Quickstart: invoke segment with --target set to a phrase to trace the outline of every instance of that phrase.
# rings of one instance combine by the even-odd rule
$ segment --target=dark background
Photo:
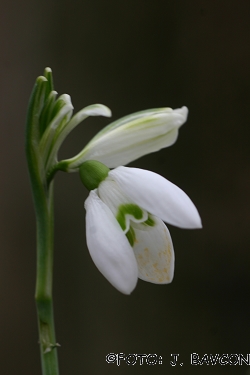
[[[203,221],[203,230],[184,230],[169,226],[174,244],[176,256],[176,269],[173,284],[158,286],[140,281],[131,296],[124,296],[114,289],[98,271],[91,260],[86,246],[84,201],[88,195],[76,174],[61,174],[56,175],[55,206],[56,221],[54,293],[57,339],[60,344],[59,355],[61,374],[178,374],[249,374],[249,366],[206,366],[190,366],[190,354],[243,353],[250,353],[249,299],[250,263],[249,215],[250,207],[249,143],[250,65],[250,2],[226,0],[157,1],[133,0],[38,1],[25,0],[1,2],[0,117],[1,191],[0,230],[0,374],[17,375],[41,374],[34,298],[35,278],[35,222],[24,152],[24,129],[28,99],[36,77],[42,74],[45,67],[50,66],[54,73],[55,88],[60,94],[69,93],[76,111],[89,104],[103,103],[113,110],[113,120],[130,113],[149,108],[168,106],[176,108],[186,104],[190,111],[188,122],[181,128],[178,140],[174,146],[136,160],[131,165],[159,173],[182,188],[196,204]],[[62,149],[60,157],[69,157],[78,152],[93,135],[110,121],[103,118],[89,118],[69,136]],[[112,353],[156,353],[163,358],[163,363],[153,366],[129,366],[123,362],[120,367],[105,362],[105,355]],[[170,367],[171,353],[178,353],[180,366]]]

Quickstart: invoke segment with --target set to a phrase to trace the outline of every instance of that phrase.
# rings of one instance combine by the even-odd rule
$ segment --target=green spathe
[[[80,166],[79,171],[81,180],[85,187],[90,191],[96,189],[102,181],[106,179],[110,170],[105,165],[98,161],[92,160],[90,160],[85,162]]]

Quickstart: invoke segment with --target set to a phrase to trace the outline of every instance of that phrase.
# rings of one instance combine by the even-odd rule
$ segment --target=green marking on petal
[[[155,224],[155,222],[153,218],[149,213],[148,215],[148,219],[144,222],[142,223],[145,225],[147,225],[153,227]]]
[[[131,246],[132,248],[134,244],[136,238],[135,233],[132,227],[130,225],[130,227],[127,233],[126,232],[126,236]]]
[[[116,218],[122,229],[125,230],[126,228],[126,215],[130,215],[134,217],[137,221],[138,220],[142,219],[143,215],[143,211],[140,207],[135,204],[130,203],[128,204],[123,204],[119,206],[117,216],[116,214]]]

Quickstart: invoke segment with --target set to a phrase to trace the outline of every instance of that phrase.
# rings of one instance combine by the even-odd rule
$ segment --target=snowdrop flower
[[[111,171],[101,163],[94,161],[87,161],[80,167],[80,174],[83,184],[91,191],[85,203],[86,213],[86,227],[87,243],[90,254],[97,267],[113,286],[125,294],[130,294],[136,286],[138,277],[143,280],[158,284],[166,284],[172,282],[174,271],[174,250],[170,234],[163,221],[182,228],[201,228],[201,220],[196,208],[188,196],[178,187],[158,174],[145,170],[120,166]]]

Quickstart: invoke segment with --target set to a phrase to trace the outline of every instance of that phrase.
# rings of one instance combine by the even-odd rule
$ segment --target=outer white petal
[[[85,203],[86,212],[86,231],[87,243],[90,254],[95,264],[99,270],[107,279],[111,284],[124,294],[130,294],[136,285],[138,277],[138,269],[136,260],[132,249],[126,237],[109,208],[100,200],[95,191],[91,191],[90,194]]]
[[[159,217],[163,220],[173,225],[183,228],[198,228],[202,227],[199,214],[195,206],[188,196],[180,188],[156,173],[140,169],[123,167],[121,166],[109,172],[109,176],[114,179],[125,193],[128,196],[137,204],[149,212]]]
[[[73,158],[68,160],[69,170],[73,170],[86,160],[96,160],[102,162],[110,168],[116,167],[120,165],[124,165],[146,154],[154,152],[171,145],[175,142],[178,135],[178,129],[187,120],[188,110],[185,106],[181,108],[174,110],[170,108],[164,108],[140,112],[121,119],[109,125],[96,135],[82,151]]]
[[[153,216],[153,220],[155,221],[155,225],[152,227],[146,226],[145,230],[141,230],[133,228],[135,232],[136,238],[133,248],[137,260],[139,272],[139,278],[145,281],[158,284],[164,284],[172,282],[174,271],[174,253],[173,246],[170,234],[165,224],[157,217]]]

